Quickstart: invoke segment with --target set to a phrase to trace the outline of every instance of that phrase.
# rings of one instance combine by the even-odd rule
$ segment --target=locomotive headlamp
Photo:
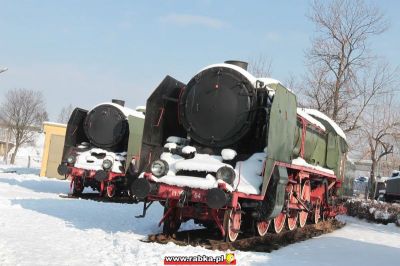
[[[73,155],[69,155],[71,156],[68,156],[67,161],[68,164],[72,164],[75,163],[76,159],[77,158]]]
[[[224,167],[219,168],[216,174],[217,179],[220,179],[231,185],[232,185],[235,178],[235,172],[232,168],[227,166],[222,166]]]
[[[168,163],[164,160],[155,160],[151,165],[151,171],[154,176],[159,177],[160,177],[167,174],[169,169]]]
[[[113,164],[113,162],[111,160],[107,159],[105,159],[102,164],[102,166],[104,170],[108,170],[112,168]]]

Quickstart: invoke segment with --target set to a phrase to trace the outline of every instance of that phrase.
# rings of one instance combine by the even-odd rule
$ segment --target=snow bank
[[[221,151],[221,155],[224,161],[225,160],[232,160],[236,157],[237,153],[235,150],[231,149],[224,149]]]
[[[136,106],[135,110],[142,113],[145,112],[146,112],[146,106]]]
[[[213,156],[206,154],[196,154],[194,158],[192,159],[183,160],[176,163],[175,167],[177,171],[181,170],[196,171],[214,172],[215,173],[220,168],[224,166],[232,167],[230,165],[222,163],[222,157],[220,156]]]
[[[15,173],[21,175],[39,175],[40,173],[40,168],[38,167],[32,167],[28,168],[23,166],[9,165],[7,165],[3,164],[3,161],[0,161],[0,174],[3,173]]]
[[[116,173],[122,173],[123,167],[123,163],[126,159],[126,152],[121,153],[117,153],[111,152],[98,148],[94,148],[87,151],[77,153],[76,161],[74,165],[75,167],[88,170],[103,170],[102,164],[105,159],[111,160],[113,162],[112,171]],[[104,155],[104,159],[96,158],[100,155]]]
[[[97,107],[103,105],[110,105],[117,108],[118,109],[127,117],[130,115],[136,117],[144,119],[145,117],[145,115],[141,112],[131,109],[127,107],[122,106],[118,104],[110,102],[106,102],[98,104],[92,108],[92,110]]]
[[[34,141],[32,143],[28,143],[21,146],[18,150],[15,159],[15,166],[22,167],[28,167],[36,168],[40,168],[42,159],[45,135],[44,133],[35,133],[34,138],[33,136]],[[11,157],[15,150],[13,147],[8,154],[8,161],[10,161]]]
[[[164,152],[160,157],[160,159],[167,161],[169,165],[169,171],[167,175],[160,178],[153,177],[154,181],[176,186],[206,189],[218,187],[218,183],[224,182],[222,180],[218,180],[214,177],[217,170],[223,166],[232,167],[231,165],[223,163],[222,156],[218,156],[205,154],[196,154],[194,158],[190,159],[185,159],[178,155],[168,152]],[[255,153],[250,158],[245,161],[237,162],[235,170],[236,177],[235,178],[232,186],[226,184],[229,191],[236,190],[248,194],[260,194],[260,187],[263,181],[263,177],[261,175],[264,161],[266,157],[266,153]],[[203,172],[209,173],[204,177],[176,175],[179,170]]]
[[[63,123],[60,123],[48,121],[44,121],[43,124],[44,125],[50,125],[63,127],[67,127],[67,124]]]
[[[321,112],[317,110],[313,109],[309,109],[303,108],[303,111],[308,114],[315,117],[319,118],[327,122],[332,126],[336,133],[340,136],[345,140],[346,140],[346,136],[342,129],[339,126],[339,125],[327,116]]]
[[[67,193],[69,189],[69,182],[43,178],[30,175],[0,174],[0,265],[30,265],[34,266],[49,265],[71,266],[78,265],[162,265],[164,256],[171,255],[206,255],[210,256],[225,255],[226,252],[208,250],[204,248],[188,246],[184,247],[170,243],[166,245],[142,242],[149,234],[160,233],[163,229],[157,226],[162,216],[163,208],[160,204],[153,204],[144,219],[138,219],[133,216],[142,213],[142,205],[107,203],[76,199],[63,199],[58,196],[59,193]],[[268,259],[268,255],[254,252],[245,252],[235,251],[235,255],[241,265],[263,265]],[[186,230],[203,228],[189,221],[181,225],[181,230]]]
[[[234,182],[234,187],[239,191],[248,194],[260,194],[261,190],[261,186],[263,182],[263,178],[262,173],[263,169],[263,165],[266,158],[266,153],[255,153],[247,160],[238,162],[235,169],[237,174],[237,176]]]
[[[185,154],[189,154],[194,153],[196,152],[196,148],[192,146],[186,146],[182,148],[182,153]]]
[[[299,157],[297,158],[292,160],[292,164],[295,165],[307,167],[313,169],[324,172],[329,174],[334,175],[334,171],[317,165],[312,165],[306,162],[303,158]]]
[[[166,143],[164,146],[164,148],[168,149],[170,151],[177,148],[177,144],[175,143],[174,143],[170,142],[172,143]]]
[[[152,180],[156,182],[164,183],[169,185],[183,187],[189,187],[194,188],[205,189],[205,190],[218,187],[218,183],[214,176],[213,176],[209,174],[204,178],[202,178],[190,176],[185,176],[167,175],[160,178],[153,177]]]
[[[82,265],[162,265],[164,256],[177,255],[200,255],[215,256],[227,253],[198,247],[178,246],[172,243],[162,244],[142,242],[148,234],[160,233],[162,229],[157,225],[163,214],[163,207],[155,202],[148,210],[146,218],[139,219],[132,216],[142,213],[142,205],[107,203],[75,199],[62,199],[57,194],[69,192],[69,182],[28,175],[0,174],[0,265],[30,265],[34,266],[49,265],[71,266]],[[264,265],[279,266],[293,265],[302,266],[327,265],[358,265],[369,266],[398,264],[400,244],[400,230],[392,225],[371,224],[346,216],[340,216],[341,220],[347,223],[345,227],[332,233],[287,246],[271,253],[240,251],[233,251],[238,265],[251,265],[260,266]],[[186,230],[200,228],[190,221],[182,224],[182,230]]]
[[[179,145],[186,145],[187,142],[188,144],[188,139],[180,137],[175,136],[171,136],[167,138],[166,142],[169,143],[175,143]]]
[[[196,75],[200,73],[205,70],[216,67],[220,67],[229,68],[234,70],[238,72],[248,79],[255,88],[257,85],[257,81],[260,81],[264,83],[264,85],[277,84],[281,84],[281,82],[275,79],[264,77],[256,77],[244,69],[238,66],[231,64],[223,63],[219,63],[217,64],[213,64],[206,67],[200,70]]]
[[[303,108],[297,108],[297,114],[302,117],[306,119],[307,121],[323,130],[324,131],[326,131],[326,129],[324,125],[320,122],[304,111]]]

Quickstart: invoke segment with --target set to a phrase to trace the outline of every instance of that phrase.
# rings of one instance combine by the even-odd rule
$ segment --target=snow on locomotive
[[[68,122],[64,146],[62,161],[58,168],[58,173],[71,179],[71,189],[73,195],[78,195],[82,193],[85,187],[90,187],[95,190],[99,191],[101,195],[106,195],[111,198],[118,193],[124,193],[129,192],[130,185],[139,173],[138,168],[138,164],[144,120],[144,108],[135,110],[124,107],[124,101],[118,100],[112,100],[112,102],[99,104],[89,111],[77,108],[73,112]]]
[[[255,230],[260,236],[265,235],[269,227],[278,234],[286,225],[289,230],[304,226],[308,220],[316,223],[322,218],[334,217],[341,209],[335,202],[337,191],[341,186],[344,176],[345,155],[347,150],[346,138],[342,130],[328,117],[315,110],[297,108],[296,96],[278,81],[270,78],[256,78],[246,70],[248,64],[238,61],[228,61],[221,64],[210,65],[202,70],[190,80],[187,86],[168,76],[164,80],[148,99],[141,155],[141,160],[148,162],[145,173],[132,184],[134,194],[145,201],[145,209],[148,202],[158,201],[166,207],[161,222],[164,233],[172,234],[178,230],[181,223],[191,219],[207,227],[217,227],[226,240],[235,241],[240,231]]]

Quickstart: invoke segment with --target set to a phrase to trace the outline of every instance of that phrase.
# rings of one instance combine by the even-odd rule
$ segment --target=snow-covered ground
[[[69,182],[43,178],[17,169],[17,173],[1,173],[9,168],[2,166],[0,171],[0,265],[162,265],[164,255],[220,255],[226,252],[212,251],[199,247],[180,247],[171,243],[167,245],[140,242],[147,234],[161,232],[157,224],[162,212],[161,206],[157,204],[149,209],[148,216],[144,219],[135,219],[135,215],[140,214],[142,205],[116,204],[73,199],[63,199],[58,196],[59,193],[68,193]],[[235,254],[238,265],[386,265],[398,265],[400,258],[400,229],[391,224],[387,225],[372,224],[349,217],[340,217],[348,223],[343,229],[309,240],[285,247],[271,253],[244,252],[236,251]],[[186,228],[193,227],[190,223]]]

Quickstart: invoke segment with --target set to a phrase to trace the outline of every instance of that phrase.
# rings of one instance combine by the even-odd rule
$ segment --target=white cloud
[[[183,26],[193,25],[197,25],[204,26],[210,28],[219,29],[224,27],[228,25],[224,21],[217,19],[205,16],[194,15],[184,14],[170,14],[165,16],[161,17],[161,21],[164,22],[172,23]]]

